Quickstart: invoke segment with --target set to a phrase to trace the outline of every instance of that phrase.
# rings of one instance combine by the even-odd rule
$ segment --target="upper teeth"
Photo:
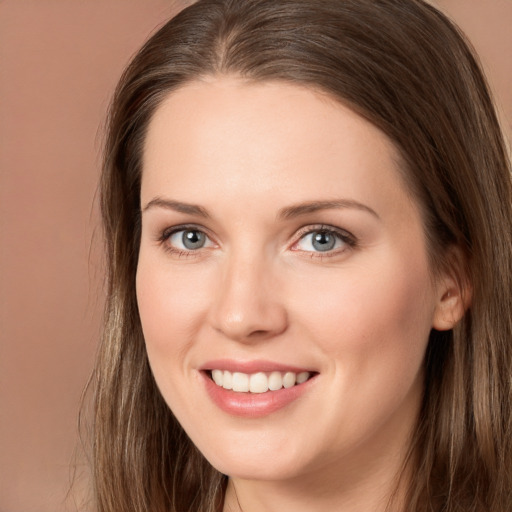
[[[260,372],[252,374],[247,374],[239,372],[232,372],[216,369],[211,372],[214,382],[225,389],[231,390],[239,392],[263,393],[270,390],[273,391],[283,388],[289,388],[307,381],[310,376],[310,372],[293,373],[295,372],[287,372],[283,373],[276,371],[269,373]]]

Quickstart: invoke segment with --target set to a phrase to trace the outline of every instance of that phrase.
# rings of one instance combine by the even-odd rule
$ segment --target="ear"
[[[433,317],[432,327],[437,330],[443,331],[452,329],[462,318],[467,310],[470,306],[472,297],[472,287],[466,269],[466,259],[460,248],[452,246],[448,251],[445,269],[440,272],[436,280],[436,304]]]

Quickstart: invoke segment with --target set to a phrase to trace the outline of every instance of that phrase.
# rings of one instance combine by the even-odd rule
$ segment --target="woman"
[[[102,207],[110,272],[106,322],[95,375],[95,480],[98,511],[193,511],[328,510],[504,512],[512,507],[511,314],[512,299],[511,178],[506,151],[485,81],[463,37],[444,16],[420,0],[247,0],[204,0],[190,6],[159,30],[137,54],[121,79],[111,109],[102,183]]]

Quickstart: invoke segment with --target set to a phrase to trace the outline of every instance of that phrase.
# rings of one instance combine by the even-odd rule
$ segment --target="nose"
[[[210,322],[214,329],[230,339],[244,343],[251,343],[258,340],[265,340],[277,336],[286,330],[288,323],[287,312],[276,287],[277,285],[272,265],[265,262],[264,258],[242,257],[233,256],[225,262],[218,289],[210,309]]]

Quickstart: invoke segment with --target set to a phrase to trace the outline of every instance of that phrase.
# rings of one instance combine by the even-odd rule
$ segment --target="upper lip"
[[[282,372],[291,372],[298,373],[307,371],[314,372],[311,369],[298,366],[280,363],[267,360],[262,360],[240,361],[229,359],[219,359],[206,362],[200,368],[200,370],[205,371],[217,369],[232,372],[237,372],[249,374],[260,372],[271,372],[275,371]]]

